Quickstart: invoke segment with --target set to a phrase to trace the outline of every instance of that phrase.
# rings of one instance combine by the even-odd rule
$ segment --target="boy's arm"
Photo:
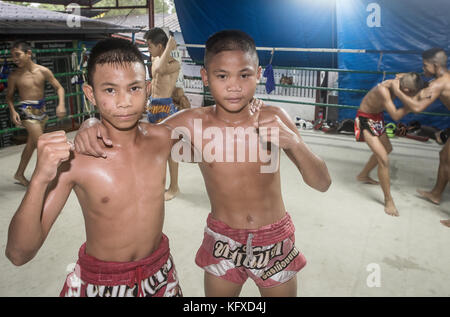
[[[58,105],[56,109],[56,114],[58,118],[62,118],[66,115],[65,102],[65,93],[64,89],[57,79],[54,76],[50,69],[46,68],[44,68],[44,72],[46,80],[51,84],[56,91],[58,96]]]
[[[384,88],[379,89],[382,100],[382,101],[384,108],[394,121],[398,121],[399,120],[411,111],[410,109],[406,107],[396,108],[395,104],[394,104],[392,99],[388,88]]]
[[[68,172],[62,173],[58,169],[62,162],[67,161],[70,156],[70,146],[67,141],[64,131],[58,131],[42,135],[39,139],[37,148],[38,156],[36,167],[26,193],[18,209],[12,219],[9,227],[7,244],[5,253],[12,263],[16,265],[23,265],[33,258],[45,240],[51,227],[62,209],[69,195],[73,185],[68,176]]]
[[[106,157],[105,146],[112,146],[112,143],[109,137],[108,131],[101,121],[96,118],[89,118],[82,123],[75,136],[74,140],[74,144],[76,152],[86,155],[90,155],[96,157]],[[100,138],[103,142],[98,142]]]
[[[331,179],[325,162],[311,151],[303,141],[295,125],[286,113],[281,109],[277,107],[273,107],[275,113],[270,115],[263,119],[260,117],[257,126],[260,137],[264,143],[268,141],[283,149],[288,156],[297,167],[302,175],[303,179],[307,185],[317,190],[324,192],[328,189],[331,184]],[[263,127],[272,128],[279,128],[278,141],[272,137],[265,134],[269,129],[259,129]]]
[[[399,98],[405,107],[409,108],[411,112],[418,113],[424,111],[427,107],[431,105],[441,94],[443,87],[442,83],[439,82],[439,79],[436,79],[427,87],[421,90],[420,94],[421,98],[413,98],[408,96],[401,91],[399,86],[399,82],[393,84],[393,91],[395,95]]]
[[[11,119],[15,125],[21,125],[20,115],[17,113],[14,107],[14,93],[16,89],[16,78],[17,77],[12,74],[8,77],[8,84],[6,100],[10,110],[10,113]]]
[[[176,72],[180,70],[180,63],[176,60],[172,58],[171,53],[175,48],[176,50],[176,42],[173,37],[174,36],[170,36],[165,49],[157,63],[156,63],[154,71],[157,73],[166,74],[170,74]]]

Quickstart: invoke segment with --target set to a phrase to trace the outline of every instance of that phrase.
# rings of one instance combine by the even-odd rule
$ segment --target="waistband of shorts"
[[[40,99],[42,100],[24,100],[20,101],[20,107],[25,108],[29,106],[39,109],[45,106],[45,99]]]
[[[81,246],[79,252],[79,258],[77,264],[79,264],[81,273],[81,279],[85,282],[92,284],[105,285],[110,286],[128,284],[130,286],[156,273],[167,261],[170,255],[169,241],[166,235],[163,234],[158,248],[146,258],[137,261],[129,262],[112,262],[99,260],[92,256],[86,254],[86,242]]]
[[[371,119],[376,121],[380,121],[384,119],[384,115],[383,112],[377,113],[366,113],[360,110],[357,110],[357,112],[356,116],[359,117],[363,117]]]
[[[172,98],[154,98],[150,97],[150,103],[153,105],[169,105],[173,104],[173,102]]]
[[[226,224],[218,220],[213,218],[211,212],[207,219],[207,227],[211,230],[215,232],[226,236],[242,244],[247,244],[249,234],[253,234],[252,243],[255,246],[262,246],[277,243],[284,240],[292,235],[295,231],[295,227],[288,212],[285,216],[275,223],[264,226],[257,229],[235,229],[230,227]]]

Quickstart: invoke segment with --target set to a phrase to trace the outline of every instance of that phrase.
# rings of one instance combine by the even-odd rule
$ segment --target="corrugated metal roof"
[[[102,0],[34,0],[30,1],[14,0],[10,0],[8,1],[15,2],[22,2],[37,3],[41,3],[58,5],[62,5],[66,6],[72,3],[76,3],[82,6],[89,6],[90,2],[92,5],[94,4],[101,1]]]
[[[129,33],[138,32],[139,29],[131,27],[118,25],[95,19],[91,19],[81,16],[77,16],[75,21],[72,15],[58,12],[11,4],[0,1],[0,34],[43,34],[72,34],[105,33],[109,34],[118,33]]]
[[[101,18],[100,20],[105,21],[119,25],[130,27],[139,28],[143,31],[147,31],[149,29],[148,24],[148,15],[131,15],[126,16],[122,16],[110,17]],[[170,31],[177,32],[182,32],[178,20],[177,13],[167,14],[158,13],[154,15],[155,19],[154,23],[155,27],[168,27]]]

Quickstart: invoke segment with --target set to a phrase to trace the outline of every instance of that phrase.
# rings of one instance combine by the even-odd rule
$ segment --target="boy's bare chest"
[[[267,156],[270,156],[272,150],[265,143],[261,142],[260,137],[256,130],[253,126],[241,126],[237,127],[229,126],[204,125],[201,129],[196,129],[191,140],[198,153],[202,154],[202,161],[210,164],[221,163],[256,163],[267,162]]]
[[[26,93],[35,90],[42,90],[44,87],[45,82],[45,78],[43,74],[40,72],[26,72],[28,73],[21,74],[17,81],[16,80],[17,86],[17,87],[20,93]]]
[[[141,190],[145,188],[154,188],[162,185],[165,175],[166,159],[159,155],[149,155],[143,152],[124,155],[110,154],[106,159],[100,158],[92,159],[93,162],[80,170],[77,174],[77,183],[86,190],[92,192],[98,192],[98,194],[106,194],[114,199],[125,200]]]

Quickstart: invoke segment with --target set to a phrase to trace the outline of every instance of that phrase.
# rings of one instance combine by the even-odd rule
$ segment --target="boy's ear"
[[[262,71],[262,67],[260,66],[258,66],[256,77],[258,84],[261,78]]]
[[[95,106],[96,106],[93,90],[93,87],[87,84],[83,84],[82,88],[85,95],[91,103]]]
[[[201,68],[200,72],[204,86],[208,86],[208,78],[207,71],[204,67],[202,68]]]
[[[152,85],[151,80],[147,80],[146,83],[146,89],[147,97],[151,96],[151,89]]]

